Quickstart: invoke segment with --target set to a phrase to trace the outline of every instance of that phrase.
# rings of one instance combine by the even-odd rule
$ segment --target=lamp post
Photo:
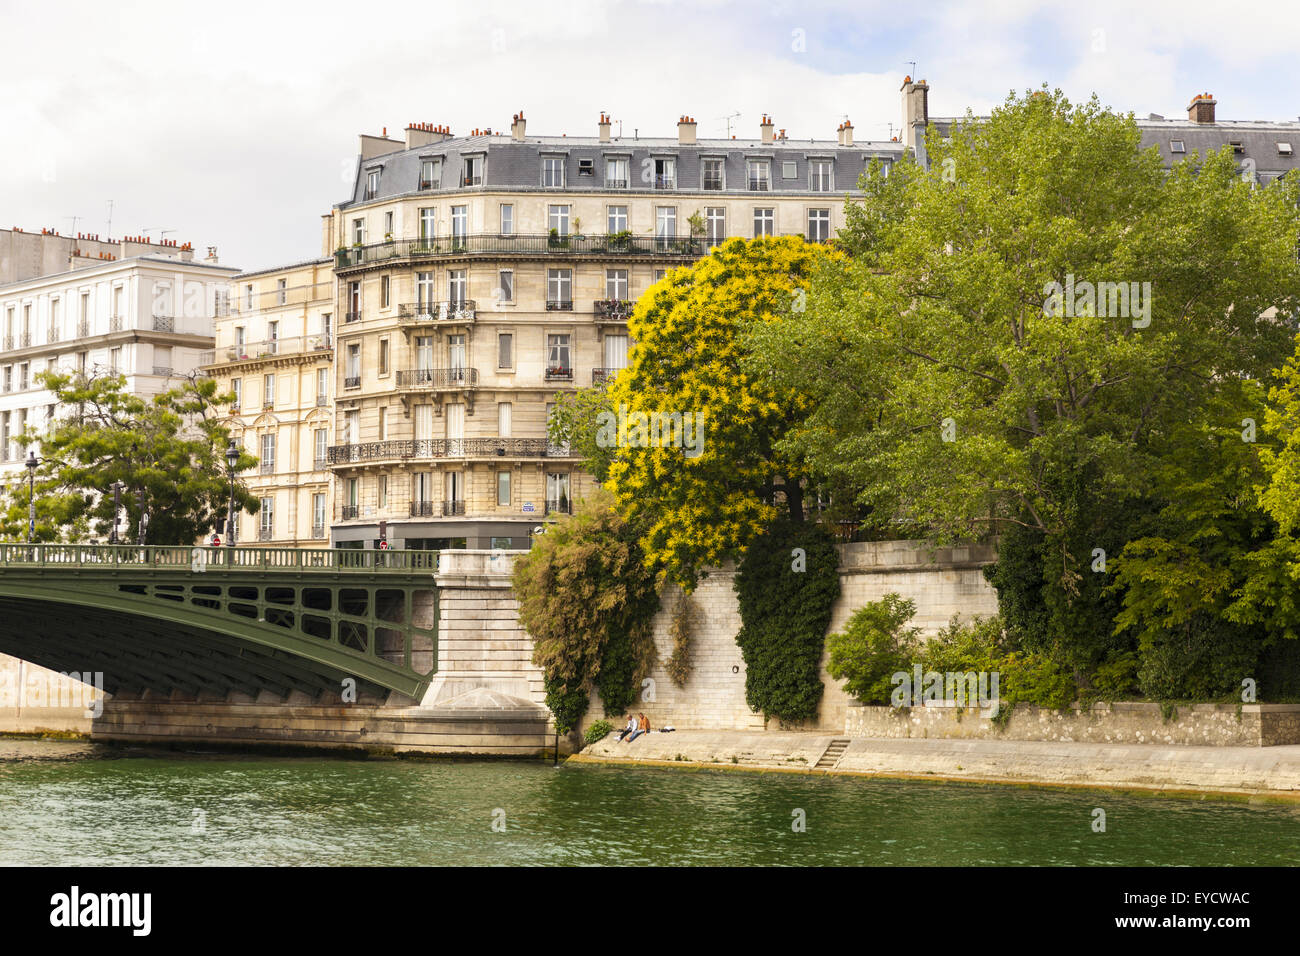
[[[235,470],[240,454],[240,450],[236,443],[235,439],[231,436],[225,455],[228,467],[228,473],[230,485],[230,496],[227,525],[227,541],[230,546],[234,546],[235,532]]]
[[[30,451],[25,463],[29,477],[29,523],[27,540],[29,544],[34,542],[35,517],[34,498],[34,475],[39,463],[34,451]]]
[[[114,512],[112,529],[110,533],[110,544],[116,545],[118,542],[118,527],[121,504],[121,492],[124,486],[121,481],[115,481],[112,486],[114,498]]]

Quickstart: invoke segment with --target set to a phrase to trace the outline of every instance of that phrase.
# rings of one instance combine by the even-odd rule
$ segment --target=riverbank
[[[816,774],[828,773],[869,777],[1137,791],[1173,795],[1210,795],[1228,798],[1300,803],[1300,745],[1264,747],[1180,746],[945,739],[846,738],[814,733],[758,733],[711,731],[679,731],[646,735],[628,745],[611,735],[569,759],[579,762]]]

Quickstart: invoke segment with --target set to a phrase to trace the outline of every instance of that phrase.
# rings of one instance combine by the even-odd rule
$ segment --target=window
[[[412,502],[423,504],[432,500],[432,477],[430,472],[419,472],[412,475]]]
[[[267,350],[268,354],[277,354],[278,344],[278,321],[273,321],[268,323]]]
[[[356,444],[359,440],[359,411],[355,409],[350,409],[345,412],[344,421],[344,435],[346,444]]]
[[[467,301],[467,271],[462,269],[448,271],[449,289],[449,298],[452,309],[463,309]]]
[[[356,388],[360,386],[361,343],[354,343],[347,345],[345,373],[345,388]]]
[[[725,190],[725,165],[722,158],[703,158],[701,162],[702,181],[701,186],[703,190]]]
[[[121,348],[117,347],[110,350],[109,361],[109,367],[111,371],[115,373],[119,371],[121,366]],[[25,375],[26,366],[23,365],[22,388],[26,388]]]
[[[259,517],[260,535],[261,538],[269,538],[273,535],[274,521],[274,499],[271,497],[264,497],[260,499]]]
[[[498,402],[498,428],[497,433],[499,437],[507,438],[512,436],[512,402]]]
[[[275,468],[276,446],[276,436],[273,432],[261,435],[261,456],[260,469],[262,474],[269,474],[274,472]]]
[[[386,337],[379,339],[379,375],[382,377],[388,375],[390,370],[390,340]]]
[[[498,275],[497,298],[499,303],[513,303],[514,299],[513,294],[514,278],[512,270],[499,270]]]
[[[565,184],[565,161],[563,157],[542,157],[542,187],[562,188]]]
[[[552,234],[560,236],[567,236],[569,232],[570,212],[572,208],[568,205],[549,205],[548,210],[548,228]]]
[[[547,375],[557,377],[569,377],[573,374],[570,359],[570,336],[566,334],[549,334],[547,338],[548,347],[547,370]]]
[[[810,242],[826,242],[830,237],[830,209],[809,209],[808,214],[808,227],[807,236]]]
[[[364,199],[369,200],[375,198],[379,192],[380,170],[374,169],[367,172],[366,188]]]
[[[629,187],[629,159],[621,157],[610,157],[606,159],[605,186],[612,189],[625,189]]]
[[[423,190],[440,188],[441,168],[441,159],[421,159],[419,189]]]
[[[247,284],[245,288],[245,311],[251,311],[254,307],[254,286],[251,284]]]
[[[1279,142],[1276,144],[1279,155],[1284,156],[1291,156],[1293,152],[1292,144],[1288,142]]]
[[[314,432],[314,463],[316,468],[320,469],[325,467],[327,463],[328,454],[327,450],[328,446],[328,429],[316,429]]]
[[[610,205],[607,210],[607,233],[611,235],[617,234],[628,230],[628,207],[624,205]]]
[[[797,161],[782,161],[782,178],[788,180],[798,179],[797,166]]]
[[[361,302],[360,281],[353,281],[348,284],[348,311],[345,317],[345,322],[349,323],[361,320]]]
[[[242,396],[242,378],[233,378],[231,381],[231,390],[234,398],[232,410],[239,410],[241,406]]]
[[[1234,154],[1244,154],[1244,144],[1242,140],[1229,140],[1229,144]]]
[[[4,376],[3,374],[4,385],[3,389],[5,393],[12,391],[13,373],[13,365],[8,365],[4,367]]]
[[[606,269],[606,298],[612,300],[627,300],[629,296],[629,278],[627,269]]]
[[[500,236],[509,236],[514,235],[514,208],[513,204],[507,203],[502,203],[500,207]]]
[[[591,158],[578,159],[578,171],[580,176],[594,176],[594,162]]]
[[[667,240],[676,237],[676,207],[660,206],[656,208],[656,237],[660,246],[665,248],[668,244]]]
[[[754,238],[774,235],[774,208],[755,208],[754,213]]]
[[[669,158],[653,159],[654,179],[654,189],[675,189],[676,178],[675,173],[675,159]]]
[[[345,498],[346,502],[345,507],[351,509],[350,515],[345,511],[344,517],[355,517],[357,513],[359,494],[359,478],[348,478],[345,490]]]
[[[365,223],[364,219],[358,218],[353,220],[353,245],[360,245],[364,243],[365,239]],[[250,302],[249,308],[252,307]]]
[[[264,408],[271,408],[275,402],[275,374],[266,374],[264,377]]]
[[[322,493],[315,493],[312,498],[312,525],[313,537],[324,537],[324,530],[326,518],[325,510],[326,508],[326,495]]]
[[[814,159],[809,162],[809,187],[812,192],[832,192],[832,162],[828,159]]]
[[[27,390],[30,384],[29,375],[29,363],[24,362],[19,365],[19,386],[20,390]]]
[[[417,273],[416,287],[417,297],[417,309],[422,313],[431,311],[435,302],[434,285],[434,271],[422,271]]]
[[[513,368],[513,333],[498,333],[498,368],[504,370],[508,370]]]
[[[287,279],[281,278],[277,280],[277,305],[282,306],[287,304]]]
[[[381,405],[377,410],[378,414],[377,419],[377,440],[384,441],[388,439],[387,424],[387,407]]]
[[[380,288],[381,308],[385,309],[390,308],[391,292],[391,277],[388,275],[382,275],[380,281]]]
[[[436,209],[433,207],[423,207],[419,209],[419,237],[422,239],[430,239],[435,237],[436,233]]]
[[[548,287],[547,310],[563,310],[568,311],[572,309],[572,269],[548,269]]]
[[[317,370],[316,385],[316,405],[323,406],[327,404],[329,391],[328,385],[329,377],[329,368],[321,368]]]
[[[384,237],[386,241],[393,239],[395,230],[395,213],[390,210],[385,212],[384,217]]]
[[[511,505],[511,473],[508,471],[499,471],[497,474],[497,503],[500,508]]]
[[[463,242],[468,233],[468,206],[464,205],[460,205],[451,207],[452,225],[452,236],[454,241]]]
[[[770,160],[747,160],[748,190],[753,191],[768,191],[770,187]]]
[[[627,368],[628,346],[628,336],[624,334],[606,334],[604,338],[604,365],[607,370],[615,372]]]
[[[476,186],[482,184],[482,157],[466,157],[464,160],[464,169],[461,186]]]
[[[710,248],[722,242],[726,237],[726,226],[725,207],[706,207],[705,214],[706,235]]]
[[[377,505],[380,510],[386,510],[388,506],[388,475],[380,475],[377,479]]]
[[[466,348],[465,335],[461,334],[448,335],[448,368],[453,372],[463,372],[466,364]]]
[[[568,513],[570,504],[569,491],[569,475],[565,473],[547,473],[546,480],[546,491],[547,495],[546,506],[548,512]]]

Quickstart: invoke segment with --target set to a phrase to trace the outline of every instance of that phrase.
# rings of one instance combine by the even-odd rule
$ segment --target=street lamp
[[[225,455],[228,467],[228,472],[230,484],[230,497],[227,526],[227,540],[229,545],[234,546],[235,530],[235,469],[240,456],[240,450],[236,443],[235,439],[231,436]]]
[[[25,463],[29,476],[29,512],[28,543],[34,543],[35,516],[34,499],[34,475],[39,463],[34,451],[30,451]]]
[[[112,529],[110,533],[110,544],[116,545],[118,542],[118,527],[121,504],[121,492],[123,488],[123,483],[119,481],[115,481],[112,486],[114,498],[114,512]]]

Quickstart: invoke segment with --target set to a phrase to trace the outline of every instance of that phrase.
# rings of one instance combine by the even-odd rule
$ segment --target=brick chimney
[[[915,151],[917,144],[923,142],[925,129],[928,124],[928,85],[924,79],[916,83],[908,75],[901,86],[903,114],[903,132],[905,144]]]
[[[1199,94],[1193,97],[1187,109],[1189,121],[1198,124],[1215,124],[1215,109],[1217,101],[1208,92]]]
[[[603,143],[607,143],[611,141],[611,125],[609,115],[601,113],[598,127],[599,141]]]
[[[854,143],[852,123],[847,120],[839,126],[837,131],[838,135],[838,144],[841,146],[853,146]]]
[[[406,148],[411,149],[436,143],[448,138],[449,134],[445,127],[436,126],[429,123],[412,123],[406,128],[405,133]]]
[[[768,115],[764,114],[760,125],[761,141],[765,144],[770,144],[774,143],[774,124],[772,120]]]
[[[692,145],[697,143],[697,124],[693,117],[683,115],[679,117],[678,126],[679,144],[684,145]]]
[[[511,136],[513,141],[518,142],[522,142],[525,138],[526,121],[522,110],[514,115],[511,127]]]

